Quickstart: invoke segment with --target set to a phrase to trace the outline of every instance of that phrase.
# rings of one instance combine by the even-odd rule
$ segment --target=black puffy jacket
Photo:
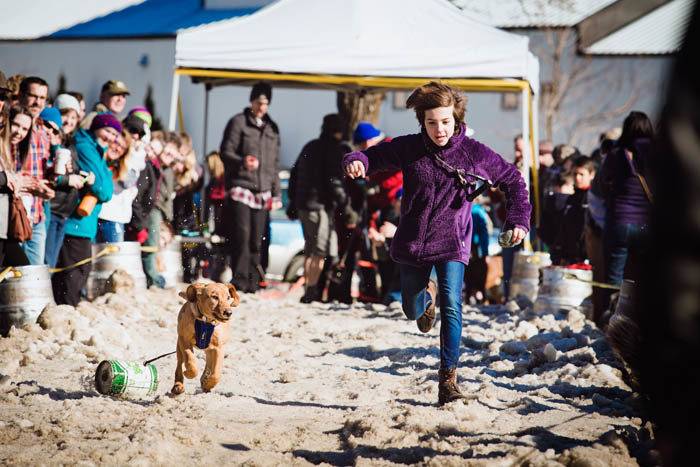
[[[245,188],[255,192],[271,191],[273,196],[280,196],[279,167],[280,135],[277,125],[267,114],[263,117],[263,125],[258,127],[249,107],[242,112],[230,119],[225,129],[220,149],[221,156],[225,166],[225,183],[226,189],[236,186]],[[243,162],[246,155],[252,155],[257,157],[259,161],[259,166],[255,171],[250,171],[245,168]]]

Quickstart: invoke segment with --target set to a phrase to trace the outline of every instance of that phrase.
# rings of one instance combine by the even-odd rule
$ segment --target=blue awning
[[[112,13],[53,33],[48,38],[117,38],[140,37],[170,37],[175,36],[178,30],[202,25],[213,22],[251,14],[258,10],[258,7],[229,9],[203,9],[201,0],[147,0],[142,3]]]

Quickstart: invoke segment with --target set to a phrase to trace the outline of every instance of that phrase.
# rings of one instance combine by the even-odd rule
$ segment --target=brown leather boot
[[[421,332],[426,333],[430,331],[435,323],[436,312],[437,285],[434,281],[430,280],[426,289],[431,298],[431,303],[420,318],[417,319],[417,324],[418,328]]]
[[[442,406],[447,403],[460,399],[464,399],[465,397],[458,388],[457,381],[456,368],[450,369],[444,368],[440,368],[439,373],[439,382],[438,405]]]

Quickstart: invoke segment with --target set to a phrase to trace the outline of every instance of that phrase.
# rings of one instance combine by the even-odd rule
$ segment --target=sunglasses
[[[43,126],[52,134],[56,136],[60,135],[60,130],[57,129],[48,123],[46,121]]]

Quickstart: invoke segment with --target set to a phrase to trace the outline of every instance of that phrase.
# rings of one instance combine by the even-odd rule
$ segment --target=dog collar
[[[209,323],[213,325],[217,325],[218,321],[215,319],[210,319],[200,311],[198,306],[195,302],[195,308],[196,314],[195,319],[202,321],[206,323]]]

